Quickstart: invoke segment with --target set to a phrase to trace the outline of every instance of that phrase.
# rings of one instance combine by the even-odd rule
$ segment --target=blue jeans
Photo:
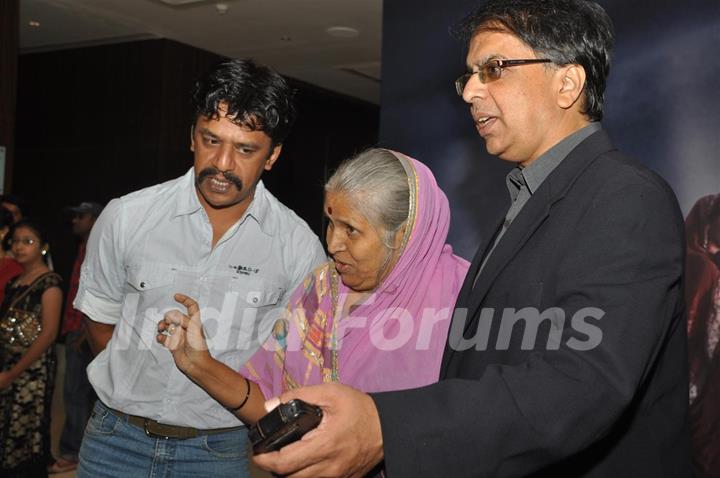
[[[202,435],[194,438],[184,439],[164,438],[147,436],[143,429],[128,423],[126,418],[121,418],[114,414],[98,400],[87,425],[79,456],[79,466],[77,470],[77,478],[117,478],[124,477],[133,478],[218,477],[249,478],[248,457],[247,428],[243,428],[213,435]]]
[[[84,430],[96,399],[95,393],[88,379],[86,369],[93,357],[86,343],[78,350],[75,344],[81,335],[80,331],[67,332],[65,346],[66,368],[65,373],[63,395],[66,416],[59,444],[60,456],[66,459],[77,459],[80,448]]]

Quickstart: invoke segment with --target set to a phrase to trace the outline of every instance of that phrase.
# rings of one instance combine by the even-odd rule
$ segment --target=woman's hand
[[[182,294],[175,294],[174,299],[187,308],[187,316],[178,310],[173,310],[166,313],[163,319],[158,324],[158,334],[155,339],[171,352],[177,367],[183,372],[192,376],[202,369],[204,364],[213,359],[209,353],[201,322],[199,307],[196,301],[189,297]]]

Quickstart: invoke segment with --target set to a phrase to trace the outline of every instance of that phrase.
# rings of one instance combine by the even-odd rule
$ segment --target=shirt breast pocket
[[[234,278],[228,282],[228,291],[237,293],[239,301],[243,307],[261,308],[276,305],[282,296],[284,289],[271,281],[264,279],[245,280]]]
[[[169,294],[172,294],[171,287],[175,280],[175,270],[172,266],[163,264],[151,264],[131,265],[127,271],[127,283],[129,287],[129,294],[138,294],[140,300],[138,306],[141,308],[163,300],[167,301]]]
[[[242,351],[254,351],[263,343],[274,323],[282,314],[285,288],[276,281],[264,278],[231,277],[227,282],[225,288],[225,296],[219,320],[213,321],[203,321],[210,349],[220,354]],[[226,307],[229,303],[234,307]]]

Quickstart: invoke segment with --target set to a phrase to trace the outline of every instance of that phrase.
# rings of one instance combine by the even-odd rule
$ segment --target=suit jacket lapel
[[[467,332],[477,321],[479,316],[477,312],[497,277],[510,260],[516,255],[549,215],[553,204],[562,199],[583,171],[601,154],[614,149],[605,131],[601,130],[590,136],[576,147],[548,177],[528,201],[508,229],[488,260],[474,287],[472,287],[478,268],[492,241],[485,245],[476,255],[458,297],[456,309],[467,307],[467,315],[459,314],[457,318],[464,317],[466,321],[464,331]],[[441,369],[441,377],[443,377],[454,351],[447,344]]]
[[[488,260],[473,289],[468,304],[468,318],[473,318],[477,310],[495,279],[505,266],[517,253],[534,232],[542,223],[549,214],[549,198],[546,190],[541,187],[527,202],[513,222],[509,227]],[[466,332],[474,320],[468,320],[465,326]]]
[[[467,304],[470,298],[478,271],[486,255],[490,250],[501,227],[504,221],[505,213],[503,213],[495,220],[485,236],[487,238],[479,247],[472,261],[458,295],[455,306],[455,310],[465,308],[467,308]],[[448,341],[446,344],[441,365],[441,377],[453,352]]]
[[[500,229],[504,221],[505,212],[496,219],[486,235],[487,239],[481,245],[478,249],[471,263],[460,291],[456,303],[456,307],[466,307],[469,296],[473,289],[478,271],[485,257],[491,248]]]

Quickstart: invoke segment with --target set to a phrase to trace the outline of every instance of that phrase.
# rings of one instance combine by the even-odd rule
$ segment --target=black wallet
[[[280,405],[258,420],[256,424],[249,429],[248,435],[253,447],[253,453],[260,454],[277,450],[301,438],[304,434],[318,426],[322,418],[322,412],[321,408],[298,399],[294,399]]]

